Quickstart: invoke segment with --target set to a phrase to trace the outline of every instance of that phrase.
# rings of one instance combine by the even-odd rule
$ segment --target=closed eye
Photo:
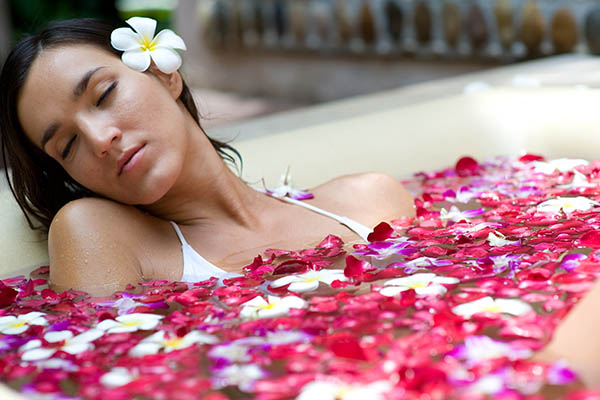
[[[65,160],[69,154],[70,151],[77,137],[77,135],[74,135],[69,141],[66,146],[64,150],[62,151],[61,156],[62,160]]]
[[[116,88],[117,84],[117,82],[115,81],[104,91],[97,101],[96,105],[97,107],[100,106],[107,96]]]

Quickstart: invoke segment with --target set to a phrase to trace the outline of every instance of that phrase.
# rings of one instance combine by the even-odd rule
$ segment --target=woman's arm
[[[561,359],[567,360],[571,368],[577,372],[581,381],[590,389],[600,389],[600,281],[574,307],[555,331],[551,341],[535,358],[544,361],[553,361]]]

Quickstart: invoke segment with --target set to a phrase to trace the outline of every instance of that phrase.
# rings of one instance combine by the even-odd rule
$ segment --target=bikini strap
[[[364,225],[345,216],[341,216],[322,209],[308,203],[287,197],[277,197],[271,195],[273,197],[308,209],[314,212],[331,218],[344,225],[354,232],[366,242],[368,242],[368,236],[372,230]],[[267,191],[257,188],[253,188],[258,191],[270,195]]]
[[[182,246],[187,245],[187,242],[184,237],[183,234],[177,224],[173,221],[169,221],[170,223],[173,227],[182,245]]]

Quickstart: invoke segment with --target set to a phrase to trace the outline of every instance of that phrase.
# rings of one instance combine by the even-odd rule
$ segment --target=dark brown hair
[[[5,61],[0,77],[0,129],[2,137],[2,151],[5,173],[11,190],[32,229],[41,229],[47,231],[53,218],[60,208],[70,201],[84,197],[97,196],[92,192],[78,183],[67,174],[60,164],[34,145],[26,136],[18,119],[17,108],[18,97],[32,64],[42,50],[62,45],[79,44],[91,44],[120,56],[120,52],[111,47],[110,36],[115,27],[105,22],[94,19],[73,19],[51,23],[36,35],[28,36],[15,46]],[[235,165],[236,158],[242,161],[239,153],[228,144],[209,138],[213,146],[225,161]],[[183,81],[183,89],[179,99],[200,127],[198,111],[189,88]],[[34,219],[42,223],[36,226]]]

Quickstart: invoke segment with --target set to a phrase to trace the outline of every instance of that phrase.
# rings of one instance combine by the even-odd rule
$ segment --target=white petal
[[[308,282],[301,282],[303,281],[291,283],[287,290],[294,292],[299,293],[313,291],[317,289],[319,285],[319,281],[317,279],[316,281]]]
[[[150,53],[151,56],[158,69],[167,74],[173,73],[178,70],[182,63],[181,57],[175,50],[165,47],[158,47],[153,50]]]
[[[154,46],[166,47],[176,49],[186,50],[186,46],[182,38],[169,29],[165,29],[160,31],[154,39]]]
[[[24,325],[17,327],[10,327],[5,329],[1,329],[0,332],[7,335],[17,335],[22,333],[28,330],[29,329],[29,325],[28,324],[24,324]]]
[[[440,295],[444,294],[447,290],[444,286],[436,284],[430,284],[429,286],[423,287],[415,288],[415,293],[419,295]]]
[[[133,377],[127,368],[121,367],[115,367],[109,372],[105,374],[100,378],[100,382],[105,386],[112,388],[122,386],[132,381]]]
[[[88,343],[93,341],[104,335],[104,331],[97,329],[91,329],[78,335],[69,341],[71,343]]]
[[[242,304],[242,306],[258,307],[263,306],[267,306],[269,303],[261,296],[257,296]],[[269,296],[269,300],[275,299],[274,301],[280,300],[278,299],[280,298],[273,296]]]
[[[165,339],[165,331],[158,331],[153,334],[147,337],[142,340],[142,343],[162,343]]]
[[[78,354],[94,348],[95,347],[91,344],[86,342],[81,342],[77,343],[70,343],[62,347],[61,350],[70,354]]]
[[[148,342],[144,343],[142,342],[132,348],[129,352],[130,355],[136,357],[140,357],[151,354],[156,354],[163,346],[157,343],[152,343]]]
[[[440,284],[454,284],[459,282],[460,280],[456,278],[450,277],[442,277],[438,276],[433,279],[432,278],[432,282]]]
[[[266,309],[259,309],[256,315],[260,318],[271,318],[281,316],[287,314],[288,310],[287,308],[281,307],[272,307],[274,308]]]
[[[407,287],[397,286],[389,286],[381,289],[379,293],[384,296],[388,297],[392,297],[408,289]]]
[[[200,343],[213,344],[218,342],[218,340],[215,336],[199,331],[192,331],[187,334],[183,337],[183,342],[192,344],[193,343]],[[188,346],[183,346],[186,347]]]
[[[301,298],[296,296],[285,296],[281,301],[281,305],[289,309],[290,308],[299,308],[297,309],[303,308],[306,306],[306,302]]]
[[[64,331],[57,331],[49,332],[44,335],[44,339],[49,342],[54,343],[62,341],[71,339],[73,337],[73,333],[72,332],[67,330],[62,330]]]
[[[132,17],[125,21],[128,24],[149,43],[153,40],[157,22],[156,20],[150,18],[140,17]]]
[[[22,355],[21,359],[25,361],[31,361],[40,360],[48,358],[54,354],[58,350],[51,348],[36,348],[31,350],[27,351]]]
[[[415,284],[428,284],[436,275],[433,273],[417,273],[412,275],[404,277],[392,279],[384,283],[385,286],[391,285],[398,286],[411,286]]]
[[[149,51],[141,50],[143,49],[139,48],[123,52],[121,57],[122,61],[129,67],[135,70],[142,72],[147,70],[150,65],[151,60]]]
[[[47,314],[40,312],[29,312],[29,313],[21,315],[17,318],[20,320],[23,320],[29,322],[45,315]]]
[[[120,324],[114,320],[110,319],[107,319],[100,322],[100,323],[96,325],[96,328],[102,330],[109,330],[115,327],[119,327],[122,325]]]
[[[111,34],[111,44],[116,50],[125,51],[134,50],[132,49],[140,48],[142,44],[140,36],[131,29],[129,28],[119,28],[114,30]]]
[[[464,316],[469,317],[474,314],[482,311],[486,308],[493,308],[495,304],[494,299],[489,296],[470,302],[461,304],[457,306],[455,306],[452,310],[455,314]]]
[[[511,314],[516,315],[522,315],[527,313],[532,310],[531,306],[527,303],[523,301],[515,299],[497,299],[495,302],[497,306],[501,308],[502,312]]]
[[[11,315],[7,316],[4,316],[0,317],[0,330],[4,324],[10,325],[12,325],[13,322],[17,319],[15,316]]]
[[[41,345],[41,340],[37,339],[33,339],[35,340],[31,340],[26,343],[19,348],[19,351],[25,351],[30,350],[34,348],[39,348]]]
[[[302,280],[301,279],[300,277],[295,275],[288,275],[271,282],[271,286],[275,288],[281,287],[293,282],[297,282]]]

